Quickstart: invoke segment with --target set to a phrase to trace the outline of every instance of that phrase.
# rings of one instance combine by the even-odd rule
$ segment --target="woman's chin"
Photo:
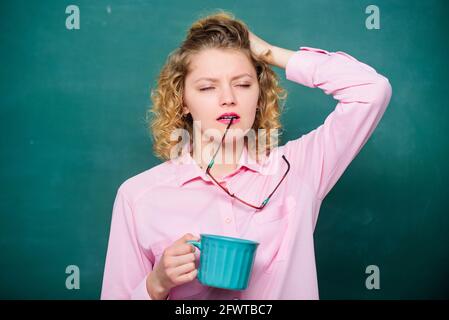
[[[226,133],[225,141],[232,141],[233,137],[235,141],[235,139],[242,139],[250,129],[244,129],[236,127],[232,128],[229,128],[226,132],[226,127],[216,127],[205,130],[202,134],[203,136],[203,141],[210,141],[219,139],[221,140],[222,139],[224,134]]]

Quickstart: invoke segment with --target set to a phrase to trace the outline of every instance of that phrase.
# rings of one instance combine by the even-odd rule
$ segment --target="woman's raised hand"
[[[251,51],[262,60],[271,65],[281,68],[286,68],[288,62],[290,58],[295,52],[291,50],[272,45],[263,40],[255,35],[249,30],[249,35]]]
[[[272,54],[273,46],[271,45],[267,42],[260,38],[250,31],[249,32],[249,36],[251,51],[257,56],[267,63],[271,64],[273,63],[272,58],[273,60]]]

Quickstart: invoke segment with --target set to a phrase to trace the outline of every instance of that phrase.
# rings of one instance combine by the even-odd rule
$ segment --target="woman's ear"
[[[188,106],[187,108],[184,104],[183,109],[183,115],[184,117],[188,115],[190,112],[188,108]]]

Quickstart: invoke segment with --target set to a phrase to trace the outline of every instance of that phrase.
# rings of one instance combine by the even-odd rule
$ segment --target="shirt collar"
[[[201,178],[205,181],[212,181],[205,171],[203,171],[195,161],[190,154],[189,149],[187,144],[182,149],[182,154],[177,159],[173,160],[175,167],[176,176],[178,181],[178,186],[182,186],[186,183],[197,178]],[[238,163],[238,167],[231,175],[241,170],[242,167],[245,167],[255,172],[262,174],[266,174],[264,168],[264,164],[260,164],[249,155],[246,147],[244,147]]]

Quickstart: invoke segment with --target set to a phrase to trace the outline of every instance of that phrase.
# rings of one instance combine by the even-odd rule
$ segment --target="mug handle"
[[[196,247],[200,250],[201,250],[201,242],[192,240],[187,240],[187,243],[191,244]]]

